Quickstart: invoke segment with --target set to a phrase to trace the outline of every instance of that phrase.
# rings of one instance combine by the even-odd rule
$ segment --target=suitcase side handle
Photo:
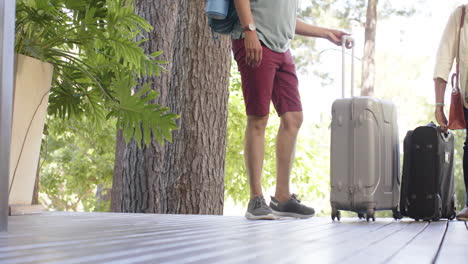
[[[347,35],[342,37],[342,89],[342,98],[346,97],[345,96],[346,78],[345,79],[346,71],[346,48],[351,49],[351,97],[355,96],[354,95],[354,42],[355,42],[353,37]]]
[[[444,132],[442,131],[441,127],[436,125],[432,122],[427,125],[428,127],[432,127],[436,129],[438,135],[446,142],[448,142],[451,136],[451,132],[450,131]]]
[[[441,138],[446,142],[448,142],[450,138],[450,136],[451,136],[449,132],[444,133],[440,127],[437,128],[439,135],[440,133]]]

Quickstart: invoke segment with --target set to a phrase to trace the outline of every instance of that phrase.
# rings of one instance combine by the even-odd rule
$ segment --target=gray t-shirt
[[[277,52],[282,53],[286,52],[290,47],[290,40],[294,37],[296,24],[297,13],[297,0],[250,0],[251,8],[259,39],[261,41],[270,49]],[[244,38],[242,26],[239,22],[235,27],[231,37],[234,39]]]

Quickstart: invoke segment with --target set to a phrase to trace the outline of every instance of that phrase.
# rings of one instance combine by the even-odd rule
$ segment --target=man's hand
[[[436,120],[440,126],[442,131],[442,132],[446,133],[448,129],[448,122],[446,117],[442,106],[437,106],[435,112],[435,116]]]
[[[346,32],[330,29],[328,29],[326,33],[326,39],[327,39],[331,42],[339,46],[343,45],[342,44],[342,40],[343,36],[347,36],[351,34],[347,33],[344,33]],[[349,44],[350,43],[346,43],[347,48]]]
[[[246,62],[248,66],[253,67],[258,67],[262,61],[263,53],[262,47],[257,35],[257,31],[246,31],[245,33],[245,37],[244,41],[246,53]]]

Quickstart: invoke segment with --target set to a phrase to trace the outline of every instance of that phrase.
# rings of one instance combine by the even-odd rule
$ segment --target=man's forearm
[[[250,0],[235,0],[234,3],[235,1],[236,10],[240,20],[242,26],[245,27],[250,24],[255,24],[251,10],[250,5]]]
[[[444,102],[444,96],[447,84],[448,83],[444,80],[440,78],[437,78],[434,80],[435,84],[435,95],[436,103],[439,104],[443,104]],[[437,105],[441,107],[443,105]]]
[[[295,33],[302,36],[311,37],[326,38],[327,36],[328,29],[311,25],[307,24],[301,20],[297,19],[296,24],[296,28]]]

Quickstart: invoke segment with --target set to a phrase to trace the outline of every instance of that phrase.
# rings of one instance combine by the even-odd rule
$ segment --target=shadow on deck
[[[464,222],[414,222],[410,220],[396,221],[389,219],[379,219],[375,222],[360,221],[356,219],[345,219],[340,222],[333,222],[328,218],[315,218],[304,220],[249,221],[242,217],[222,216],[126,214],[100,213],[72,213],[50,212],[39,215],[23,216],[14,216],[9,218],[9,233],[0,233],[0,263],[199,263],[433,263],[468,263],[468,230]]]

